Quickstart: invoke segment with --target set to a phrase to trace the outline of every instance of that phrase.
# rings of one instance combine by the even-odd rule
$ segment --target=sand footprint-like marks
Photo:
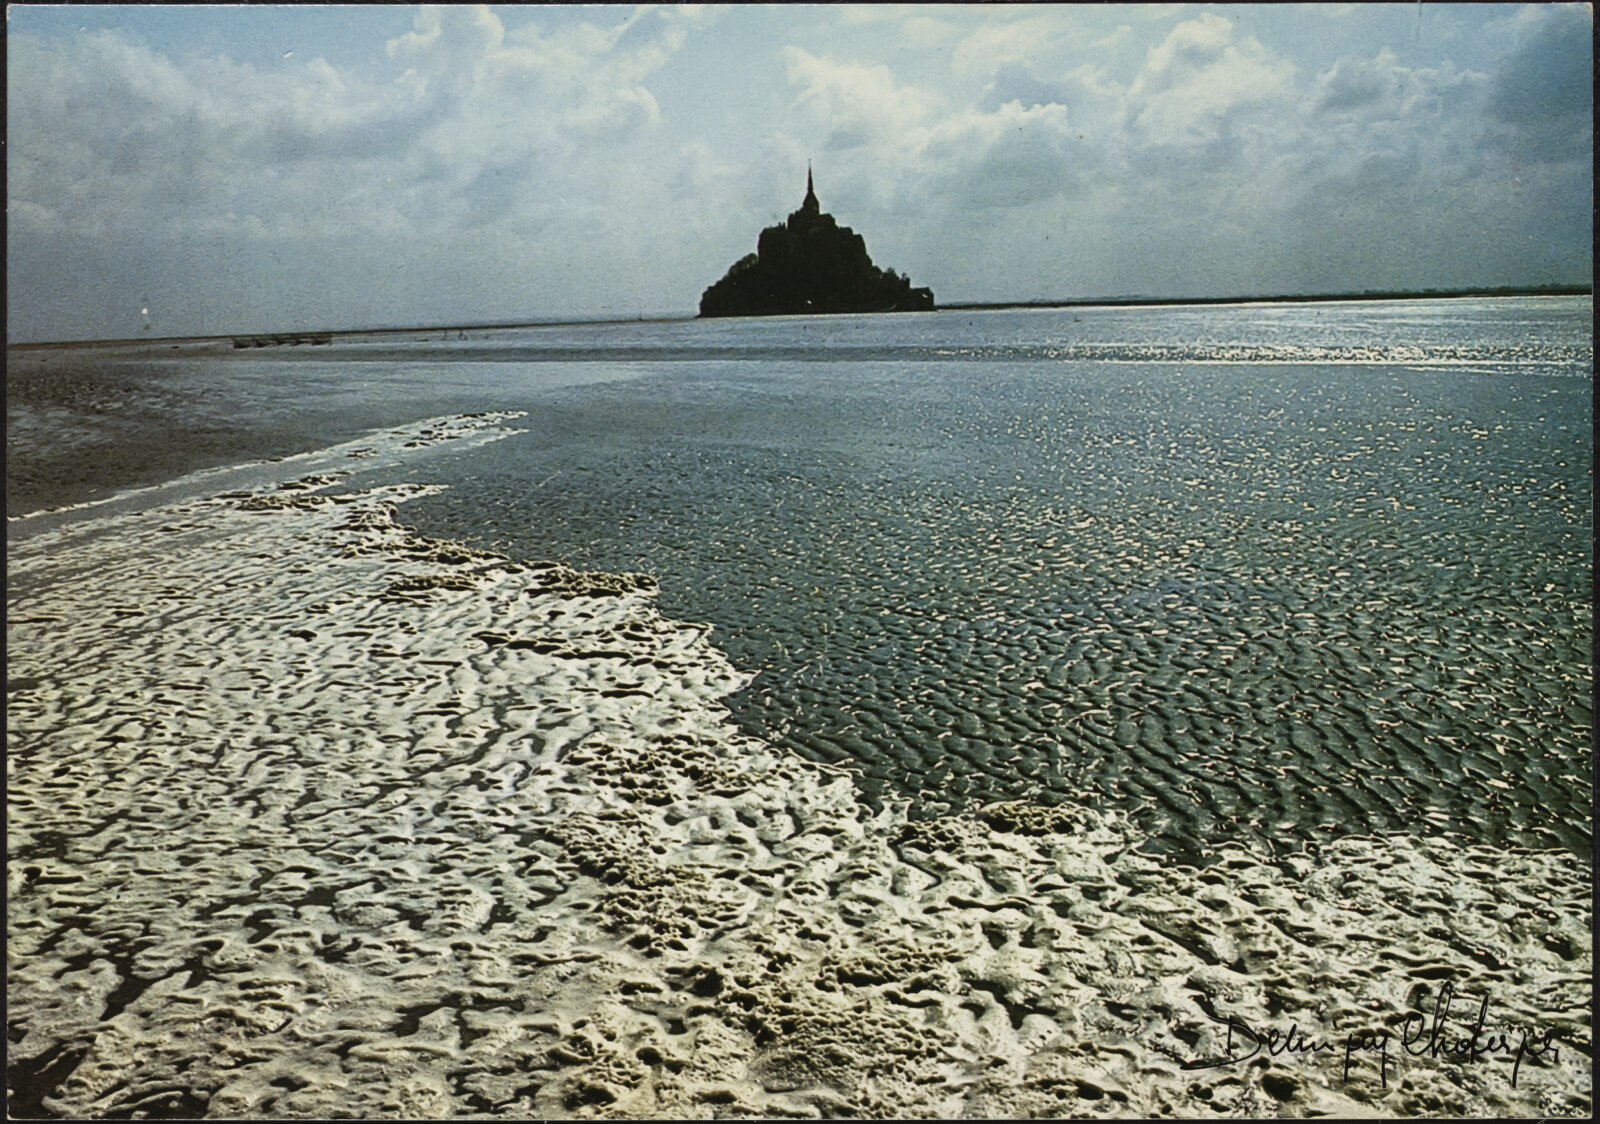
[[[1019,803],[912,823],[899,805],[867,811],[848,772],[803,761],[736,732],[719,700],[746,682],[696,626],[661,617],[647,576],[582,574],[415,536],[395,520],[416,485],[334,495],[331,480],[252,498],[215,498],[124,518],[92,535],[49,532],[14,547],[10,684],[8,1003],[12,1108],[75,1116],[168,1112],[216,1116],[1235,1115],[1583,1113],[1590,1109],[1590,911],[1587,873],[1565,854],[1490,851],[1422,837],[1347,840],[1283,861],[1229,844],[1207,871],[1170,867],[1140,851],[1136,827],[1119,819]],[[1524,1062],[1512,1089],[1512,1059],[1401,1058],[1385,1075],[1367,1058],[1345,1078],[1332,1056],[1194,1070],[1182,1064],[1222,1050],[1220,1017],[1336,1037],[1424,1010],[1445,983],[1463,997],[1491,996],[1491,1020],[1552,1032],[1561,1054]]]

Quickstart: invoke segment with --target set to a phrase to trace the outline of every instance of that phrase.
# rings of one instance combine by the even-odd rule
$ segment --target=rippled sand
[[[13,1115],[407,1116],[1001,1116],[1585,1114],[1592,1108],[1590,874],[1568,853],[1462,847],[1435,837],[1344,838],[1311,855],[1277,856],[1225,842],[1217,865],[1199,872],[1163,864],[1119,818],[1014,803],[917,823],[895,802],[874,814],[857,798],[853,776],[738,734],[720,700],[746,683],[699,626],[659,615],[650,578],[519,562],[406,531],[396,505],[433,489],[406,484],[341,495],[333,472],[266,493],[227,495],[59,528],[9,549],[8,1081]],[[1370,1052],[1343,1069],[1346,1037],[1428,1013],[1445,984],[1457,994],[1446,1037],[1463,1037],[1485,996],[1488,1026],[1552,1034],[1555,1050],[1514,1070],[1510,1051],[1468,1062],[1408,1055],[1394,1041],[1386,1081]],[[1226,1034],[1212,1015],[1337,1043],[1337,1050],[1187,1071],[1182,1062],[1221,1056]],[[490,424],[465,418],[421,427],[420,444]]]
[[[664,613],[718,624],[718,644],[753,683],[725,699],[740,729],[810,759],[857,770],[863,798],[909,796],[913,816],[950,814],[1007,798],[1135,813],[1153,848],[1198,862],[1216,842],[1248,833],[1299,850],[1353,832],[1459,831],[1477,842],[1591,853],[1592,459],[1592,383],[1507,366],[1494,376],[1385,367],[958,363],[906,362],[868,369],[852,363],[755,363],[542,396],[523,423],[530,433],[451,461],[450,489],[407,506],[407,520],[426,532],[529,558],[553,557],[587,569],[652,571]]]

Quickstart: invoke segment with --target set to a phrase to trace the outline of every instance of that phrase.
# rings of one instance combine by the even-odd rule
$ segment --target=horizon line
[[[977,311],[1025,309],[1341,302],[1533,296],[1593,296],[1593,283],[1519,286],[1480,286],[1445,289],[1393,289],[1350,292],[1202,297],[1121,296],[1070,298],[1034,298],[1021,300],[936,302],[933,311]],[[176,345],[279,338],[353,336],[565,327],[633,323],[668,323],[701,319],[695,314],[642,314],[426,324],[422,325],[272,330],[247,330],[196,335],[115,337],[62,340],[7,341],[6,348],[59,348],[166,343]],[[764,319],[769,317],[721,317],[716,319]]]

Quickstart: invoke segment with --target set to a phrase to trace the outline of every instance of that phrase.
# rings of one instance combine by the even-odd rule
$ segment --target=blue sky
[[[700,292],[800,201],[809,158],[824,209],[863,234],[877,264],[902,270],[946,301],[1135,295],[1178,296],[1588,282],[1592,275],[1592,13],[1588,6],[1428,4],[569,7],[13,6],[8,9],[8,332],[16,340],[260,330],[694,312]]]

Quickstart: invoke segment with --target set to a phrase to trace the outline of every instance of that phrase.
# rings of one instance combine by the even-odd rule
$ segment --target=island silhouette
[[[789,215],[786,223],[765,228],[759,236],[757,251],[735,262],[723,277],[704,291],[699,305],[699,317],[711,317],[909,311],[932,311],[935,299],[930,288],[913,288],[909,279],[892,269],[885,271],[873,265],[861,235],[837,223],[833,216],[820,210],[808,164],[806,195],[799,209]]]

